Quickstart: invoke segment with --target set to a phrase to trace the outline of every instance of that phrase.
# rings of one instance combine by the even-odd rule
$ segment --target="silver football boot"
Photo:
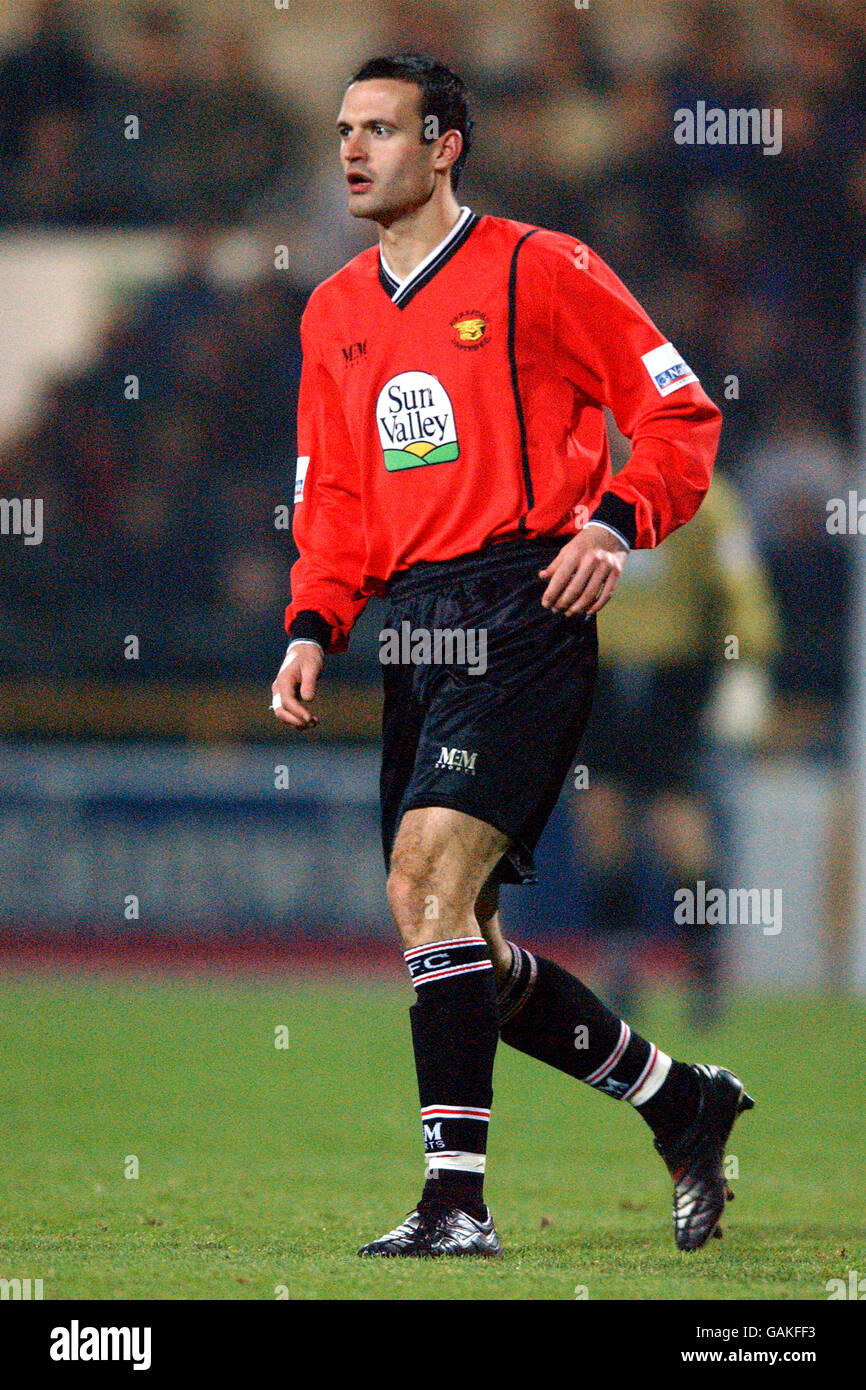
[[[480,1222],[456,1207],[439,1202],[425,1202],[409,1214],[401,1224],[385,1235],[362,1247],[357,1253],[362,1256],[429,1258],[448,1256],[500,1257],[503,1252],[488,1208],[486,1220]]]

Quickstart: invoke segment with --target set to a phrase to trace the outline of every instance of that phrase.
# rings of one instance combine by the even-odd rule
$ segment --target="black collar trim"
[[[453,256],[464,243],[480,219],[477,214],[471,213],[462,224],[458,223],[448,239],[443,243],[435,257],[424,268],[417,278],[410,277],[400,285],[385,268],[380,253],[379,260],[379,282],[397,308],[403,309],[411,300]]]

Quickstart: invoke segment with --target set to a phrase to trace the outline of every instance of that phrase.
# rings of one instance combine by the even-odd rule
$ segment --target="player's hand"
[[[274,703],[274,713],[279,720],[291,727],[302,731],[315,728],[319,721],[303,704],[315,698],[317,681],[324,664],[321,650],[315,643],[302,642],[292,648],[271,687]]]
[[[590,522],[572,539],[566,543],[552,562],[539,572],[539,578],[550,580],[541,600],[543,606],[564,613],[568,618],[581,613],[592,614],[599,612],[611,598],[623,569],[628,549],[611,531]]]

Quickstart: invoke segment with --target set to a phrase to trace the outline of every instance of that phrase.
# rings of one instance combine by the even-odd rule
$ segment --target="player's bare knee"
[[[387,896],[393,919],[406,949],[442,938],[441,892],[437,888],[434,878],[419,865],[392,864],[387,883]]]
[[[479,931],[473,912],[475,893],[470,888],[451,879],[444,864],[427,856],[416,856],[405,853],[393,858],[387,884],[387,894],[392,916],[406,948],[448,938],[455,935],[477,935]]]
[[[394,920],[406,948],[452,937],[480,934],[475,912],[478,897],[501,850],[498,833],[468,817],[437,807],[412,810],[403,817],[392,851],[388,887],[388,898]]]

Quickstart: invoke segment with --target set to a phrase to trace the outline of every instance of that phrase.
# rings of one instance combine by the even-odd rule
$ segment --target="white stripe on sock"
[[[588,1085],[596,1085],[607,1077],[615,1068],[625,1051],[631,1038],[631,1031],[628,1024],[621,1020],[618,1042],[614,1049],[603,1064],[584,1079]]]
[[[430,1176],[431,1170],[440,1169],[467,1171],[484,1174],[486,1164],[486,1155],[457,1151],[442,1151],[438,1153],[430,1153],[425,1155],[425,1162],[426,1176]]]
[[[655,1057],[645,1077],[639,1077],[636,1083],[636,1088],[631,1095],[627,1093],[625,1097],[633,1106],[639,1106],[651,1098],[660,1088],[667,1076],[672,1063],[671,1057],[655,1048]]]
[[[471,1119],[489,1121],[490,1115],[490,1108],[450,1106],[441,1104],[428,1106],[421,1109],[422,1120],[428,1120],[433,1118],[456,1119]]]

